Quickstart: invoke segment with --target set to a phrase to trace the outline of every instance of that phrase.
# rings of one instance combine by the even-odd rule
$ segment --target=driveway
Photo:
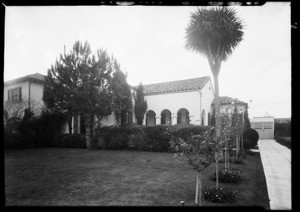
[[[260,153],[264,170],[270,203],[271,210],[291,210],[291,150],[272,139],[263,139],[258,141],[258,146]]]

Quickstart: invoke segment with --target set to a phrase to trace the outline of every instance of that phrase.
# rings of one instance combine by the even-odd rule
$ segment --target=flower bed
[[[219,171],[219,182],[228,183],[236,183],[240,181],[241,180],[241,176],[239,171],[238,169],[228,170],[224,169]],[[216,175],[215,171],[213,171],[211,177],[211,179],[215,181],[216,179]]]
[[[203,191],[203,196],[204,200],[207,200],[213,202],[234,202],[235,199],[237,194],[238,193],[234,192],[227,188],[224,188],[220,187],[219,189],[213,188],[205,188]]]

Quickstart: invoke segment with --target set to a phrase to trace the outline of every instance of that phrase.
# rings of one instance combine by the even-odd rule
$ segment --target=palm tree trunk
[[[214,93],[215,101],[215,114],[216,112],[215,119],[215,138],[217,138],[218,133],[220,129],[219,128],[219,122],[220,106],[219,91],[219,87],[218,76],[219,70],[214,70],[213,73],[214,79],[215,95]],[[216,166],[216,187],[218,190],[219,184],[219,172],[218,174],[219,168],[219,158],[218,154],[220,153],[217,153]]]

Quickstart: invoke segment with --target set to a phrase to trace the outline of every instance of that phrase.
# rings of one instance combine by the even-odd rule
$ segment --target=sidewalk
[[[260,153],[265,175],[268,193],[270,201],[270,206],[271,210],[291,210],[291,150],[271,139],[258,140],[258,146]]]

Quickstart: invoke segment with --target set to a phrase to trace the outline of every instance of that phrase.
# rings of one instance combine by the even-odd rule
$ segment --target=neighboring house
[[[251,127],[252,128],[256,130],[259,134],[259,139],[274,139],[274,117],[272,116],[267,116],[265,117],[255,117],[250,119]]]
[[[144,85],[145,100],[147,100],[148,108],[144,118],[143,124],[146,125],[173,124],[185,124],[208,125],[208,122],[210,110],[210,105],[214,98],[213,86],[209,76],[197,78],[152,84]]]
[[[238,113],[245,113],[248,108],[248,104],[245,102],[241,101],[236,98],[232,98],[227,96],[221,96],[220,99],[220,113],[230,113],[230,114],[234,112],[235,105],[237,108]],[[212,110],[213,112],[214,102],[213,100],[211,107],[211,112]]]
[[[39,114],[44,106],[43,99],[42,101],[43,93],[43,85],[45,76],[38,73],[34,73],[36,74],[26,75],[26,76],[11,80],[4,82],[4,105],[11,104],[17,105],[17,104],[25,108],[29,108],[33,109],[35,113]]]

